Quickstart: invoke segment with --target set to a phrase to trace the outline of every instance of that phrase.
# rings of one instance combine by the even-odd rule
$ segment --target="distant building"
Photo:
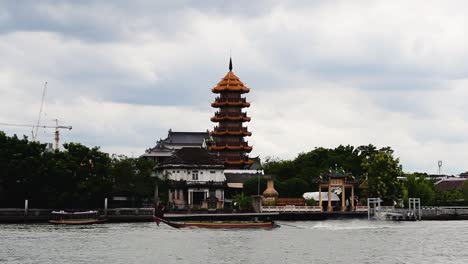
[[[178,150],[186,147],[193,148],[206,148],[208,143],[211,139],[208,129],[206,132],[176,132],[169,129],[167,138],[158,140],[155,147],[146,150],[144,155],[139,156],[143,158],[151,159],[159,163],[163,162],[167,158],[171,157],[175,150]]]
[[[244,170],[240,170],[226,169],[224,173],[226,180],[225,199],[225,203],[228,204],[233,203],[232,198],[237,194],[243,192],[244,187],[244,183],[251,179],[257,179],[259,180],[263,178],[264,172],[263,170],[259,169]]]
[[[214,209],[223,208],[224,204],[224,198],[225,180],[223,163],[203,148],[192,147],[190,148],[183,148],[175,151],[172,156],[166,159],[156,167],[158,177],[169,180],[171,187],[170,186],[168,201],[175,209],[202,208],[209,208]]]
[[[463,185],[466,180],[468,180],[468,178],[464,178],[453,177],[449,178],[444,178],[436,182],[435,185],[436,190],[440,192],[451,191],[458,191],[462,190]]]

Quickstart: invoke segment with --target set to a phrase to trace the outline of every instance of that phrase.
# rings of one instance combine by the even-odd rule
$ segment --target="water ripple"
[[[468,241],[468,221],[452,221],[442,222],[434,221],[412,222],[370,222],[362,220],[344,221],[281,222],[282,227],[272,230],[216,230],[196,229],[178,230],[162,225],[158,227],[153,223],[136,223],[108,224],[78,227],[74,226],[58,226],[43,224],[0,225],[0,263],[153,263],[383,263],[466,263],[468,254],[465,248]]]

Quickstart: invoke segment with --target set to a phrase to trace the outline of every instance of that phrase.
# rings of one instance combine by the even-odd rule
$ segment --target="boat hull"
[[[236,229],[257,228],[270,229],[278,226],[273,221],[263,222],[175,222],[156,217],[153,217],[156,223],[162,222],[172,227],[177,228],[197,228],[220,229]]]
[[[103,223],[107,220],[105,219],[89,219],[85,220],[49,220],[49,223],[55,224],[68,225],[82,225],[99,224]]]

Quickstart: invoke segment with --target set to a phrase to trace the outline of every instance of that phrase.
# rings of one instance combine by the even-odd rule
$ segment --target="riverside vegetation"
[[[0,207],[22,207],[24,199],[30,200],[30,207],[41,208],[92,208],[101,207],[105,197],[120,196],[129,197],[131,202],[128,206],[140,206],[146,201],[150,202],[154,195],[157,180],[161,198],[167,197],[169,182],[152,177],[156,163],[149,160],[106,154],[97,147],[90,148],[78,143],[66,143],[63,151],[45,151],[45,144],[29,141],[27,137],[19,138],[15,135],[11,137],[0,131]],[[299,154],[294,160],[284,160],[267,158],[264,163],[265,173],[276,175],[275,186],[281,197],[301,197],[303,193],[318,189],[318,182],[323,179],[323,175],[332,170],[336,173],[350,173],[357,183],[356,196],[382,197],[387,204],[397,200],[406,201],[408,197],[421,197],[423,205],[468,205],[468,180],[461,191],[437,192],[434,187],[434,182],[426,179],[426,174],[420,173],[404,174],[398,158],[394,157],[393,150],[389,147],[379,149],[372,145],[355,147],[349,146],[339,146],[333,149],[317,148],[309,152]],[[237,196],[238,200],[248,200],[248,196],[258,193],[258,179],[254,178],[245,183],[244,193]],[[260,191],[266,189],[266,181],[260,180]],[[406,180],[397,180],[401,176],[406,176]]]

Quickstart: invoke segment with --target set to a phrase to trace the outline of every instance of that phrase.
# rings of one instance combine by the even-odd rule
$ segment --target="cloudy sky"
[[[213,127],[209,119],[215,110],[209,106],[214,97],[210,89],[227,73],[229,54],[233,57],[234,71],[251,90],[247,97],[253,104],[247,111],[253,120],[248,125],[253,134],[249,141],[254,147],[253,155],[293,158],[299,153],[318,147],[335,147],[340,144],[390,146],[394,148],[406,171],[437,172],[437,160],[444,160],[442,172],[457,174],[468,170],[468,21],[466,1],[253,1],[122,1],[32,1],[0,0],[0,122],[28,124],[37,122],[43,83],[48,82],[44,111],[43,124],[53,124],[52,119],[58,118],[61,124],[73,125],[73,130],[60,133],[64,142],[81,142],[89,146],[101,146],[104,151],[137,156],[166,136],[169,128],[178,131],[204,131]],[[10,135],[14,133],[30,135],[30,128],[0,127]],[[38,138],[44,142],[53,142],[53,130],[41,129]]]

